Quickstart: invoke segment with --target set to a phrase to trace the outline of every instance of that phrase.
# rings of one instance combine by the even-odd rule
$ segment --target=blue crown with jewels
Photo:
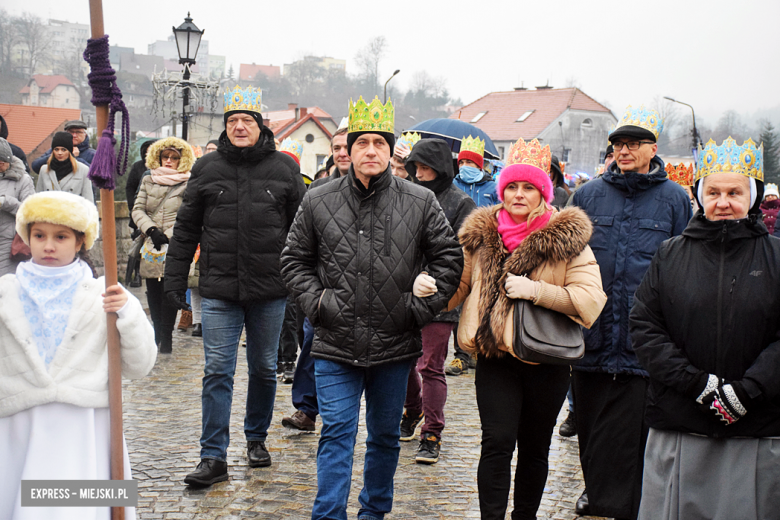
[[[642,128],[651,132],[657,139],[663,130],[664,126],[663,120],[658,112],[652,109],[647,109],[643,106],[637,109],[629,105],[626,109],[621,119],[615,127],[616,130],[624,126],[633,126]]]
[[[234,89],[230,90],[224,92],[224,112],[237,111],[245,111],[261,113],[261,90],[250,86],[244,89],[237,85]]]
[[[279,151],[284,152],[295,156],[299,161],[302,154],[303,148],[302,143],[296,140],[294,140],[288,137],[281,142]]]
[[[729,137],[719,146],[711,138],[703,149],[699,145],[699,154],[695,181],[714,173],[734,173],[755,179],[763,182],[764,177],[763,166],[763,144],[756,146],[755,142],[749,138],[740,147],[733,138]]]

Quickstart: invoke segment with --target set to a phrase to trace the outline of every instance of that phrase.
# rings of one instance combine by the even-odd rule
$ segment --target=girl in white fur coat
[[[37,194],[26,199],[17,212],[16,230],[32,250],[32,260],[19,265],[15,273],[0,277],[0,462],[0,519],[101,520],[110,518],[110,508],[38,507],[21,507],[21,480],[109,480],[109,428],[106,312],[116,312],[121,344],[122,376],[129,378],[144,377],[155,364],[156,352],[153,330],[138,300],[117,285],[104,289],[104,278],[94,279],[91,270],[80,257],[81,253],[91,248],[98,234],[98,217],[95,205],[83,198],[69,193],[52,191]],[[125,479],[131,479],[126,445],[124,451]],[[135,519],[135,509],[127,508],[126,518]]]

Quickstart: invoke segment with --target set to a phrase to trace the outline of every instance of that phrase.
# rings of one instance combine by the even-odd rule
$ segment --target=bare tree
[[[25,11],[22,16],[14,19],[14,24],[18,38],[18,42],[24,45],[27,50],[24,60],[26,62],[25,71],[31,75],[35,73],[35,68],[37,64],[44,60],[48,59],[49,50],[51,43],[51,39],[48,31],[39,17]]]
[[[368,87],[372,89],[372,94],[378,95],[379,91],[379,65],[385,55],[387,46],[386,40],[384,36],[377,36],[368,42],[366,46],[361,49],[355,57],[360,75]]]
[[[5,9],[0,9],[0,71],[7,73],[12,70],[12,64],[11,59],[13,46],[17,41],[17,36],[13,20]]]
[[[740,143],[748,132],[746,125],[742,122],[741,118],[737,112],[733,110],[727,110],[718,121],[713,137],[719,143],[729,137],[733,138]]]
[[[73,41],[56,59],[53,58],[52,68],[54,73],[61,74],[65,76],[72,81],[80,96],[82,105],[86,108],[90,106],[89,99],[91,92],[88,86],[87,77],[84,66],[83,54],[85,46]]]

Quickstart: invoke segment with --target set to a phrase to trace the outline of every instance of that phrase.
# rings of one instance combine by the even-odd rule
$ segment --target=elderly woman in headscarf
[[[513,519],[535,519],[548,474],[548,454],[552,433],[569,385],[570,369],[567,365],[531,364],[516,357],[513,348],[513,300],[524,299],[538,306],[562,313],[581,325],[589,328],[598,317],[607,299],[602,287],[599,268],[588,244],[592,231],[590,219],[580,208],[571,207],[558,212],[550,205],[554,195],[553,184],[549,176],[550,160],[549,146],[542,149],[536,139],[527,144],[521,140],[509,151],[509,166],[502,171],[498,180],[498,195],[503,205],[478,208],[465,221],[458,236],[464,250],[464,268],[459,289],[448,305],[450,310],[463,301],[457,339],[464,350],[477,355],[475,383],[477,402],[482,430],[482,448],[478,471],[478,484],[481,518],[485,520],[505,519],[511,480],[511,466],[514,450],[518,448],[517,469],[515,474]]]
[[[18,262],[10,257],[13,242],[15,234],[15,226],[16,212],[24,200],[35,193],[32,178],[26,173],[24,164],[19,158],[15,157],[9,143],[4,139],[0,137],[0,276],[15,272]]]
[[[195,162],[194,152],[188,143],[176,137],[169,137],[160,140],[151,145],[146,155],[146,164],[150,174],[143,177],[133,208],[132,217],[138,227],[147,238],[142,249],[140,273],[146,282],[147,298],[156,338],[161,353],[172,353],[172,334],[178,309],[169,302],[164,293],[164,278],[165,256],[169,240],[172,236],[178,210],[182,203],[191,169]]]
[[[699,209],[682,234],[662,243],[635,295],[630,318],[631,333],[635,354],[650,376],[646,415],[650,428],[645,453],[640,519],[667,520],[777,518],[780,510],[780,345],[780,241],[769,236],[759,209],[764,189],[761,151],[750,139],[740,146],[730,138],[719,147],[711,140],[700,153],[695,185]]]

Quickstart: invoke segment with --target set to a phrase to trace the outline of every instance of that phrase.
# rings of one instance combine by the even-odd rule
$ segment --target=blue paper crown
[[[740,147],[730,136],[719,147],[711,138],[703,149],[699,145],[699,153],[695,181],[714,173],[734,173],[755,179],[763,182],[764,177],[763,166],[763,144],[757,147],[752,139],[748,139]]]
[[[245,111],[261,113],[261,90],[250,86],[245,89],[241,89],[238,85],[232,90],[224,91],[224,112],[237,111]]]
[[[288,137],[283,140],[280,146],[280,151],[289,153],[295,156],[300,160],[301,154],[302,156],[303,147],[301,143]]]
[[[637,109],[629,105],[626,109],[621,119],[615,127],[615,131],[624,126],[633,126],[642,128],[651,132],[657,139],[663,130],[664,126],[663,120],[658,112],[652,109],[647,109],[643,106]]]

